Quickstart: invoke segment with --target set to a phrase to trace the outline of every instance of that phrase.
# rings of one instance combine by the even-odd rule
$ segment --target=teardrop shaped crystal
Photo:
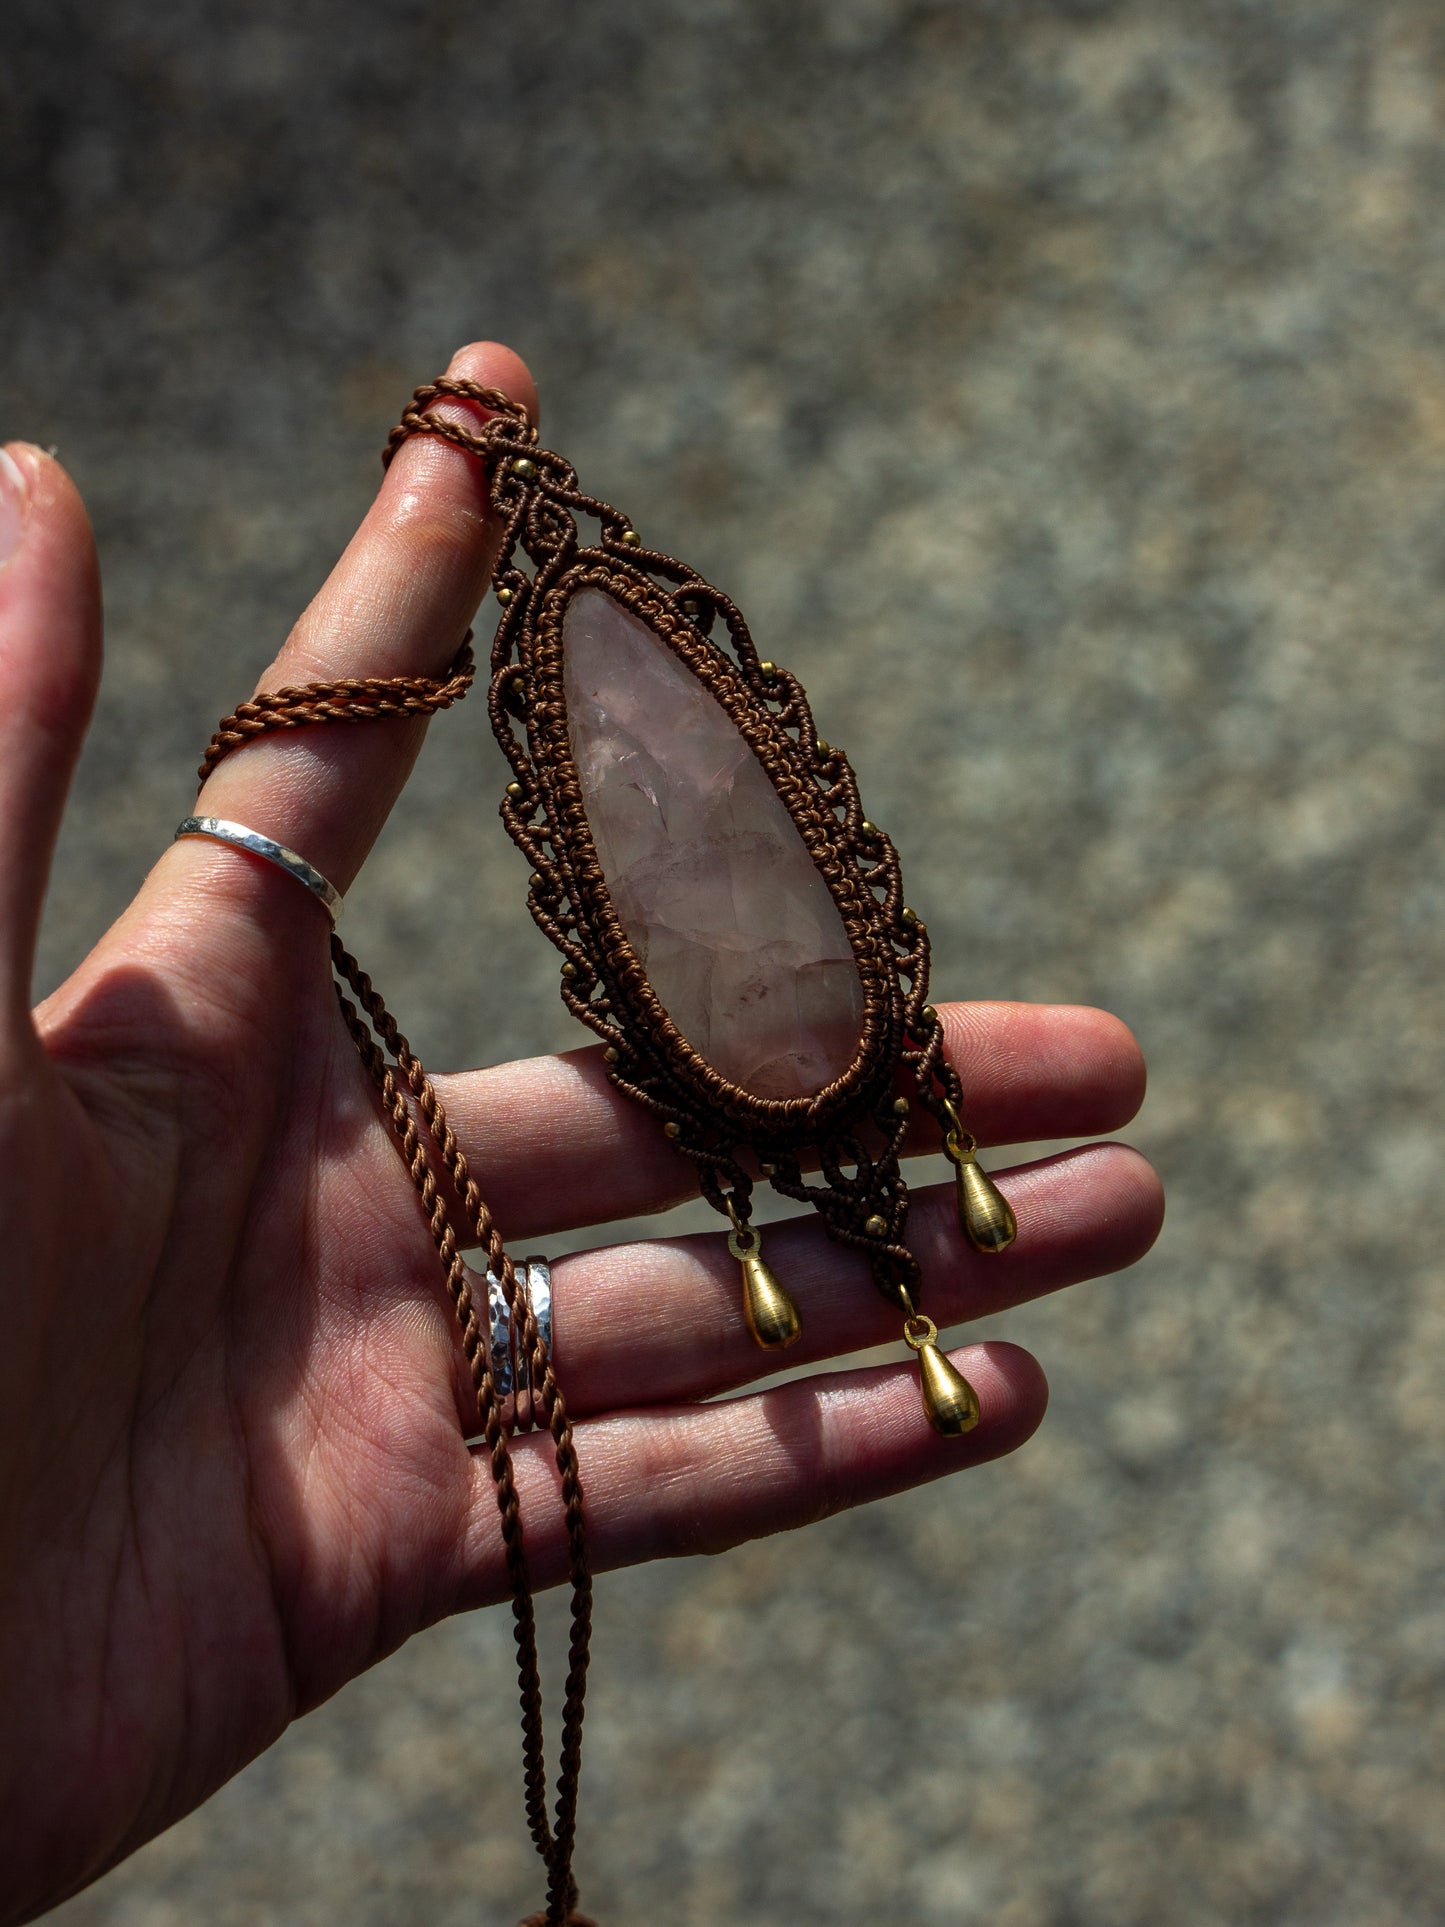
[[[660,1003],[689,1044],[720,1074],[759,1098],[810,1096],[849,1068],[857,1054],[865,1018],[862,983],[837,905],[769,776],[719,701],[643,620],[606,591],[589,585],[572,595],[563,618],[564,688],[572,750],[590,829],[614,909]]]

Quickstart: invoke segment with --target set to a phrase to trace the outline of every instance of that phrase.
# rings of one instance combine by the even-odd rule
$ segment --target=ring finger
[[[784,1355],[759,1350],[742,1320],[738,1266],[720,1233],[610,1247],[577,1254],[553,1265],[553,1355],[574,1416],[709,1397],[755,1382],[779,1368],[846,1355],[899,1336],[901,1314],[878,1295],[862,1262],[829,1243],[816,1218],[808,1215],[765,1227],[765,1258],[799,1308],[803,1336]],[[1162,1220],[1162,1193],[1148,1161],[1123,1144],[1097,1144],[1012,1169],[1000,1179],[1019,1216],[1019,1238],[1003,1258],[981,1255],[968,1245],[958,1227],[952,1186],[929,1187],[915,1194],[909,1241],[924,1268],[924,1308],[941,1328],[973,1320],[1135,1262],[1152,1244]]]

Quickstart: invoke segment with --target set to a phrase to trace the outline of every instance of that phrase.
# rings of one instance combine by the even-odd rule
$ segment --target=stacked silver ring
[[[535,1420],[537,1394],[540,1388],[533,1379],[530,1359],[523,1355],[510,1319],[501,1280],[489,1270],[485,1277],[491,1374],[498,1397],[505,1400],[525,1389],[525,1402],[517,1395],[515,1403],[515,1423],[519,1429],[527,1429]],[[513,1264],[519,1294],[524,1295],[536,1320],[544,1352],[550,1354],[552,1339],[552,1307],[550,1267],[545,1257],[534,1255]]]

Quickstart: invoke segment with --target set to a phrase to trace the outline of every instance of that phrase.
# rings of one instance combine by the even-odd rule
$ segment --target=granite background
[[[583,1900],[608,1923],[989,1927],[1420,1927],[1445,1915],[1445,1651],[1440,1514],[1445,1338],[1437,1116],[1442,1074],[1442,675],[1438,613],[1445,569],[1445,11],[1420,1],[1117,0],[546,3],[12,0],[0,63],[0,429],[57,445],[91,502],[107,578],[109,670],[54,883],[39,988],[56,981],[120,907],[185,806],[197,747],[266,660],[361,514],[398,402],[469,337],[509,339],[539,375],[547,433],[595,486],[738,597],[765,649],[801,673],[827,735],[847,745],[935,936],[938,992],[1098,1001],[1136,1026],[1154,1070],[1136,1140],[1164,1171],[1172,1215],[1143,1266],[999,1320],[1050,1372],[1050,1419],[1017,1459],[794,1537],[602,1582],[582,1828]],[[537,1893],[520,1807],[506,1616],[440,1626],[307,1720],[211,1803],[53,1918],[69,1927],[512,1922]],[[430,1063],[480,1062],[574,1043],[493,807],[502,776],[479,709],[440,724],[414,786],[353,899],[352,936]],[[470,795],[477,805],[440,850],[440,813]]]

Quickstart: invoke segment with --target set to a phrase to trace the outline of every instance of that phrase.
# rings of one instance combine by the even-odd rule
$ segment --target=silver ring
[[[342,896],[330,882],[298,852],[237,822],[206,816],[192,816],[183,820],[174,833],[173,841],[191,837],[205,837],[229,845],[266,860],[303,884],[325,906],[333,926],[340,920],[343,904]]]
[[[532,1377],[530,1359],[520,1356],[500,1279],[490,1269],[485,1276],[491,1374],[497,1395],[504,1400],[524,1385],[527,1395],[530,1422],[539,1388]],[[513,1264],[519,1292],[524,1295],[535,1317],[544,1353],[550,1354],[552,1343],[552,1300],[549,1262],[542,1256],[533,1256]]]

